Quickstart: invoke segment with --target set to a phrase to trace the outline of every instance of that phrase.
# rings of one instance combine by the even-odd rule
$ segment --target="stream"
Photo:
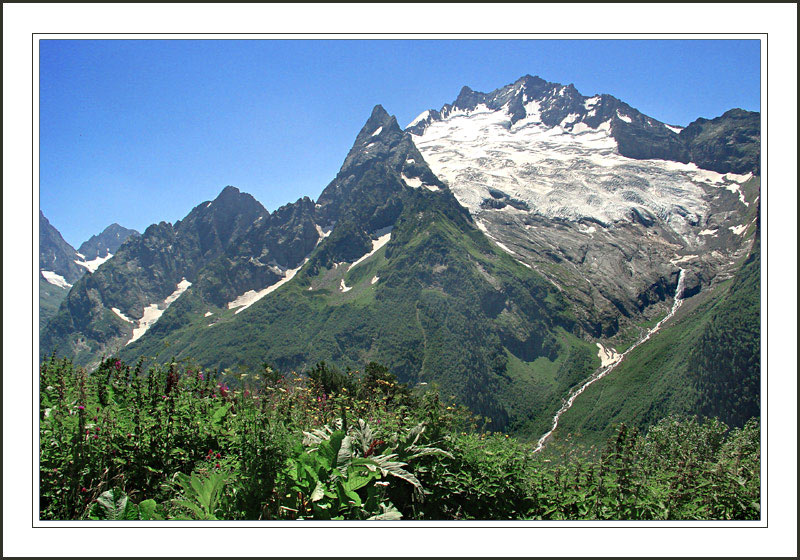
[[[669,313],[641,337],[623,353],[617,356],[612,363],[600,368],[587,380],[578,388],[572,390],[569,394],[567,399],[553,417],[553,421],[552,428],[539,439],[536,447],[532,453],[537,453],[542,450],[545,444],[558,426],[559,420],[564,413],[571,408],[576,398],[582,393],[591,385],[604,377],[616,368],[632,350],[648,340],[654,334],[660,329],[663,324],[673,316],[683,303],[682,297],[684,286],[684,269],[680,270],[672,307]]]

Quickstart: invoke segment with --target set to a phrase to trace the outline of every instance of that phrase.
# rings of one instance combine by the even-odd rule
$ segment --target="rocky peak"
[[[83,274],[83,270],[74,262],[78,257],[74,248],[64,240],[60,233],[48,220],[40,209],[39,234],[39,264],[40,270],[53,272],[64,278],[69,283],[73,283]]]
[[[112,223],[99,234],[93,236],[86,241],[79,247],[78,252],[83,255],[86,261],[90,261],[99,257],[102,258],[107,257],[109,253],[114,254],[125,241],[130,237],[135,237],[140,235],[138,231],[126,228],[116,223]]]

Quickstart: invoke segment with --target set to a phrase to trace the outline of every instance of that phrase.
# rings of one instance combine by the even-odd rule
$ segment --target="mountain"
[[[609,95],[581,96],[575,88],[527,76],[486,95],[464,87],[456,100],[439,110],[425,111],[407,127],[423,157],[492,240],[505,251],[547,277],[580,311],[582,328],[595,337],[610,337],[665,309],[662,304],[674,291],[680,267],[687,270],[687,290],[690,295],[732,274],[738,260],[749,248],[743,237],[754,221],[759,179],[751,173],[713,172],[686,162],[690,151],[673,128],[645,115]]]
[[[80,277],[55,315],[40,336],[42,351],[57,351],[74,357],[78,363],[88,364],[132,337],[141,336],[160,315],[161,311],[175,300],[196,277],[201,269],[216,258],[247,228],[267,212],[252,196],[239,192],[235,187],[226,187],[215,200],[203,203],[193,209],[185,218],[174,225],[164,222],[149,226],[142,235],[130,237],[118,250],[114,258],[103,262],[93,273]]]
[[[39,218],[39,267],[41,276],[54,285],[64,286],[73,284],[83,274],[83,270],[75,263],[76,258],[80,261],[80,257],[72,246],[64,240],[59,231],[54,227],[50,223],[40,209]]]
[[[116,252],[119,247],[130,237],[140,235],[138,231],[131,229],[125,228],[116,223],[113,223],[102,231],[99,235],[94,235],[79,247],[78,252],[84,256],[84,260],[88,261],[105,257]]]
[[[77,282],[42,336],[42,352],[58,351],[88,366],[112,352],[127,360],[189,358],[208,368],[258,371],[266,361],[285,371],[304,371],[321,361],[360,371],[368,361],[380,361],[407,383],[440,385],[443,396],[463,403],[492,421],[492,426],[534,438],[543,433],[569,389],[594,372],[608,356],[621,353],[670,310],[680,281],[685,304],[658,335],[635,350],[642,354],[680,336],[687,354],[703,362],[685,395],[677,386],[691,373],[681,365],[654,392],[629,379],[643,373],[629,357],[610,378],[625,378],[651,413],[629,417],[644,426],[659,414],[686,406],[686,410],[729,410],[736,402],[712,354],[702,354],[689,340],[720,340],[719,325],[737,300],[732,287],[756,245],[759,205],[759,136],[751,130],[759,116],[735,110],[710,121],[699,120],[682,130],[653,119],[609,95],[583,96],[574,88],[527,76],[487,94],[463,88],[453,103],[421,114],[405,130],[379,105],[372,110],[337,174],[316,202],[306,197],[270,213],[250,196],[227,186],[215,201],[202,203],[174,226],[163,222],[128,240],[109,261]],[[752,381],[755,358],[744,358],[737,378]],[[574,423],[575,429],[597,433],[606,427]],[[722,136],[739,138],[735,146],[722,146]],[[577,408],[563,417],[578,419]]]
[[[722,173],[730,172],[737,173],[752,173],[760,176],[760,114],[739,109],[732,109],[721,116],[710,120],[699,118],[679,133],[679,138],[687,144],[691,160],[701,167]]]
[[[39,220],[39,325],[40,331],[47,322],[56,312],[61,302],[74,282],[83,274],[83,269],[77,265],[75,261],[80,259],[74,248],[66,242],[56,228],[52,226],[40,209]]]
[[[40,210],[40,242],[39,265],[40,269],[39,294],[39,327],[41,331],[53,315],[55,315],[61,303],[74,283],[87,272],[94,272],[100,264],[111,258],[122,243],[130,236],[138,236],[139,232],[114,224],[107,227],[101,234],[92,236],[89,240],[83,243],[77,251],[65,241],[58,230],[52,226]]]

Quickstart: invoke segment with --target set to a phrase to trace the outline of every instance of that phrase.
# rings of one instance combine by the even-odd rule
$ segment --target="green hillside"
[[[129,361],[142,356],[163,358],[190,356],[206,367],[255,371],[266,361],[283,370],[304,370],[320,360],[361,371],[370,360],[386,364],[404,383],[437,383],[447,398],[464,404],[478,414],[491,418],[495,428],[511,428],[535,435],[546,428],[546,414],[572,384],[589,374],[598,364],[595,347],[572,334],[574,322],[563,300],[550,284],[494,246],[474,225],[449,192],[406,189],[403,207],[388,244],[356,267],[334,264],[330,255],[342,253],[334,245],[351,242],[345,235],[332,235],[320,244],[294,279],[239,314],[224,308],[211,308],[190,290],[171,307],[145,337],[123,349],[121,356]],[[342,279],[349,290],[341,291]]]
[[[708,417],[718,417],[731,426],[742,426],[750,417],[760,417],[760,241],[757,235],[750,254],[734,278],[685,302],[678,314],[646,343],[633,350],[613,372],[587,389],[561,418],[555,438],[562,440],[568,436],[587,445],[597,444],[612,434],[619,422],[644,429],[671,414],[701,414]]]

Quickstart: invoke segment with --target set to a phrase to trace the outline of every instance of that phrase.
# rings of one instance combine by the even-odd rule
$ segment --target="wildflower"
[[[221,453],[217,452],[219,453],[216,453],[215,458],[220,459],[222,457]]]
[[[115,369],[119,370],[121,367],[121,361],[118,359],[117,359],[114,364]]]
[[[88,491],[85,487],[81,487],[80,492],[83,493],[87,492]]]
[[[220,468],[220,464],[218,461],[215,466],[217,467],[215,468]]]
[[[78,408],[78,410],[85,410],[85,407],[83,405],[79,405]]]
[[[93,439],[97,439],[100,437],[96,434],[94,434],[93,437]]]

